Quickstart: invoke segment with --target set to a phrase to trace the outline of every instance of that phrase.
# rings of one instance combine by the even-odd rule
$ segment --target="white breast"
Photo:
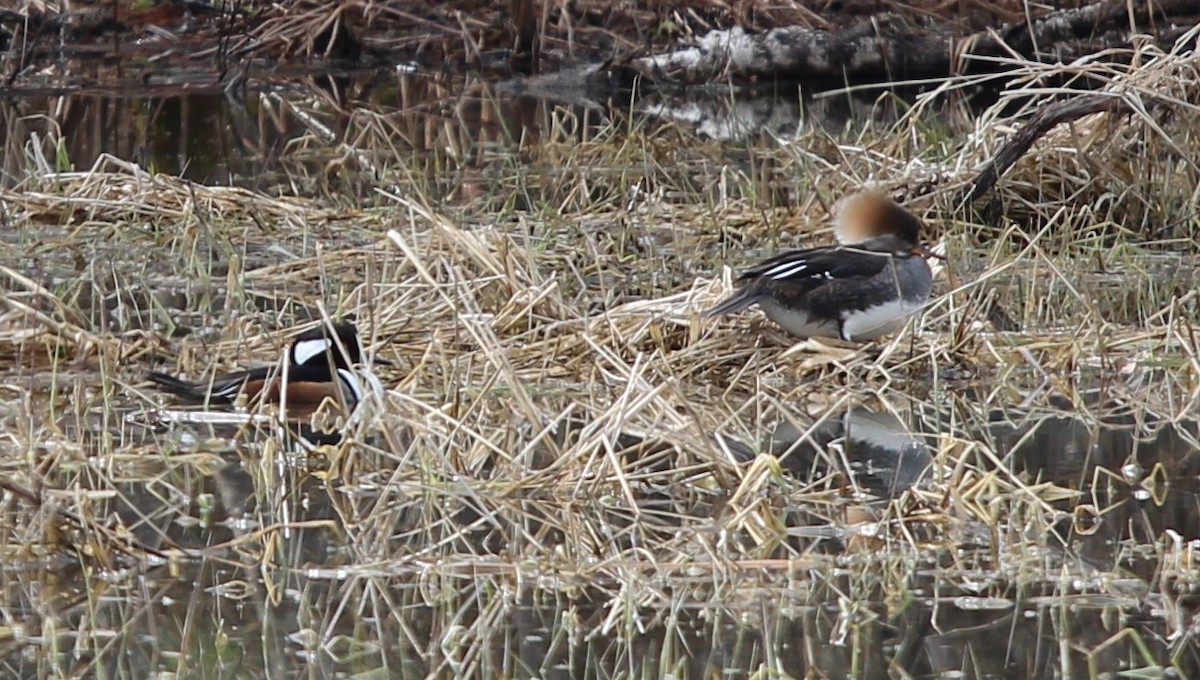
[[[354,411],[351,415],[350,423],[354,424],[368,419],[378,411],[384,399],[385,390],[379,378],[368,370],[356,370],[338,369],[338,375],[344,385],[352,394],[356,403]]]
[[[901,327],[909,315],[921,308],[920,304],[906,304],[903,300],[897,299],[870,308],[843,313],[842,333],[843,339],[855,341],[870,340],[891,332]]]

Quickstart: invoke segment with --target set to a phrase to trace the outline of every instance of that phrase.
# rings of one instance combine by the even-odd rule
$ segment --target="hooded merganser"
[[[285,403],[288,419],[301,419],[312,415],[324,401],[331,400],[340,405],[346,414],[353,412],[368,390],[383,391],[378,379],[367,371],[354,369],[362,361],[363,349],[356,327],[349,321],[340,321],[329,326],[323,325],[298,335],[289,348],[288,365],[282,368],[275,365],[254,368],[215,377],[211,382],[192,383],[158,372],[148,372],[147,377],[162,390],[191,402],[225,405],[232,405],[240,395],[253,402]],[[376,357],[375,363],[385,364],[390,363]],[[286,383],[286,389],[280,390],[280,383]]]
[[[918,238],[922,224],[917,217],[878,191],[866,190],[849,197],[839,209],[834,231],[840,245],[788,251],[742,273],[737,280],[746,282],[740,290],[704,314],[709,317],[737,312],[757,304],[767,317],[792,334],[803,337],[835,337],[849,341],[870,340],[897,329],[928,300],[932,286],[932,274],[926,257],[944,258],[923,246]]]

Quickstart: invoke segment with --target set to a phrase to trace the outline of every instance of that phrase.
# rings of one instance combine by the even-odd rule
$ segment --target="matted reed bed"
[[[368,117],[356,143],[381,175],[375,199],[359,207],[186,182],[107,157],[85,172],[54,172],[31,145],[29,179],[0,195],[7,226],[0,356],[5,361],[0,532],[7,569],[81,569],[86,590],[124,586],[132,576],[214,561],[240,578],[195,577],[255,601],[296,605],[315,637],[292,640],[301,649],[321,649],[333,637],[407,640],[431,671],[485,674],[505,666],[491,656],[497,622],[517,600],[550,598],[564,637],[677,626],[679,610],[754,611],[763,629],[789,608],[838,603],[837,628],[805,633],[844,644],[936,583],[981,608],[1012,606],[1025,588],[1059,608],[1076,596],[1130,598],[1154,585],[1156,603],[1179,608],[1195,583],[1194,536],[1147,535],[1151,577],[1130,590],[1130,548],[1101,559],[1083,556],[1072,542],[1104,522],[1114,488],[1161,492],[1196,466],[1186,426],[1177,455],[1149,465],[1138,458],[1080,476],[1026,473],[989,432],[996,410],[1067,413],[1097,431],[1119,418],[1138,424],[1140,437],[1195,417],[1200,361],[1196,340],[1197,100],[1194,56],[1144,50],[1129,67],[1084,64],[1037,70],[981,116],[964,141],[949,138],[924,98],[897,124],[849,139],[814,130],[746,149],[742,159],[649,121],[616,120],[583,136],[565,125],[494,165],[491,197],[444,202],[437,173],[475,170],[474,159],[450,153],[381,163],[386,120]],[[930,239],[950,257],[928,309],[901,333],[862,348],[787,338],[754,313],[714,322],[700,313],[730,291],[730,272],[780,248],[829,239],[828,216],[836,199],[867,182],[883,187],[927,219]],[[373,352],[392,361],[383,404],[343,444],[297,453],[279,438],[153,424],[167,402],[141,378],[149,367],[198,377],[253,361],[272,362],[297,325],[353,313]],[[809,434],[854,405],[918,420],[934,461],[923,483],[881,501],[856,484],[832,447],[804,470],[790,469],[768,442],[781,422]],[[1095,114],[1056,128],[1033,145],[979,202],[963,204],[963,191],[1029,111],[1072,93],[1060,86],[1067,76],[1092,80],[1097,92],[1127,101],[1136,115]],[[1134,665],[1194,664],[1195,627],[1182,618],[1152,616],[1154,636],[1134,626],[1078,642],[1082,659],[1095,663],[1117,641],[1146,637]],[[109,654],[103,625],[75,609],[73,648]],[[30,644],[30,628],[48,622],[24,608],[10,645]],[[126,616],[149,612],[155,597],[135,592],[118,606]],[[14,581],[8,608],[38,596]],[[324,537],[316,553],[294,548],[310,532]],[[223,485],[231,463],[240,473],[240,496]],[[212,532],[213,507],[224,506],[226,532]],[[433,612],[412,630],[405,611]]]

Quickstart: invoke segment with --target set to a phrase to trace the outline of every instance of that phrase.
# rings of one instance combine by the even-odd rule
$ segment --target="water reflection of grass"
[[[1188,612],[1197,498],[1180,480],[1196,474],[1194,438],[1193,415],[1197,377],[1192,237],[1195,140],[1190,119],[1086,119],[1043,140],[979,207],[956,208],[952,189],[994,148],[1008,123],[995,109],[957,154],[926,145],[921,107],[910,121],[851,140],[811,130],[788,145],[765,143],[737,151],[690,140],[683,131],[619,119],[584,135],[559,111],[537,141],[512,154],[462,135],[458,150],[378,165],[388,188],[361,207],[190,184],[109,161],[91,172],[30,181],[1,195],[11,231],[0,351],[6,361],[3,544],[12,666],[32,670],[26,650],[140,674],[149,667],[236,674],[225,663],[295,669],[308,654],[333,670],[488,675],[524,673],[703,674],[728,665],[792,674],[881,674],[891,664],[917,675],[965,667],[1039,675],[1083,667],[1197,666]],[[774,249],[828,236],[820,226],[834,199],[868,179],[903,193],[945,243],[960,286],[943,281],[927,313],[903,333],[862,350],[789,343],[753,315],[703,324],[698,313],[727,291],[720,264],[743,265]],[[290,326],[322,314],[356,313],[375,351],[395,361],[385,412],[345,444],[296,455],[277,437],[192,428],[152,429],[139,423],[160,404],[138,377],[162,353],[191,376],[275,356]],[[930,446],[934,467],[923,484],[881,501],[856,484],[845,451],[830,443],[797,469],[762,451],[781,421],[807,433],[859,403],[894,414]],[[1182,99],[1193,99],[1183,60],[1164,60],[1135,73]],[[485,192],[443,194],[446,176],[479,177]],[[988,305],[997,305],[1023,330],[996,334],[988,324]],[[362,154],[384,147],[369,137]]]

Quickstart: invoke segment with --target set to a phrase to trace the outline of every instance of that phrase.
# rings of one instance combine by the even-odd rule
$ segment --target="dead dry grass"
[[[1152,423],[1193,419],[1200,385],[1200,355],[1195,338],[1196,101],[1194,57],[1146,52],[1128,69],[1080,64],[1035,71],[985,113],[965,143],[952,149],[923,100],[898,126],[846,141],[815,132],[752,153],[804,191],[790,205],[766,205],[758,175],[710,156],[714,147],[665,145],[649,123],[615,124],[585,139],[551,131],[523,159],[530,171],[498,180],[538,207],[481,214],[429,192],[427,167],[388,166],[375,204],[354,209],[189,183],[106,158],[87,172],[59,173],[36,161],[24,186],[0,193],[5,219],[26,229],[4,259],[0,351],[7,364],[0,463],[5,491],[0,536],[7,565],[67,556],[112,570],[211,557],[258,570],[266,589],[294,559],[284,546],[303,530],[329,530],[339,547],[308,563],[372,618],[385,621],[399,605],[433,604],[466,635],[432,667],[464,674],[486,670],[482,625],[504,607],[486,588],[537,582],[546,591],[608,603],[598,630],[635,630],[645,615],[697,600],[732,608],[761,601],[764,588],[781,602],[838,601],[850,636],[881,602],[904,602],[924,577],[912,565],[939,562],[952,585],[1007,600],[1011,591],[973,586],[975,576],[1057,584],[1083,579],[1107,593],[1101,574],[1121,568],[1120,555],[1101,567],[1073,553],[1062,521],[1084,526],[1106,508],[1073,480],[1031,478],[1018,469],[988,428],[991,407],[1029,415],[1063,411],[1097,429],[1115,412]],[[942,276],[928,312],[897,336],[858,350],[787,341],[752,313],[717,323],[699,315],[729,290],[728,270],[822,230],[832,201],[868,180],[889,189],[927,217],[956,272]],[[191,375],[274,357],[301,320],[355,313],[373,351],[395,362],[382,409],[343,444],[298,456],[277,439],[208,437],[183,426],[152,432],[138,422],[163,402],[140,379],[154,355],[171,356],[170,369]],[[930,482],[885,503],[870,502],[831,455],[812,478],[789,477],[763,444],[781,421],[808,432],[858,403],[943,427],[926,432],[935,454]],[[1084,118],[1040,140],[979,206],[959,206],[954,199],[1027,111],[1071,92],[1040,83],[1067,70],[1139,105],[1139,116]],[[250,474],[253,527],[215,545],[183,545],[169,528],[179,520],[196,521],[201,484],[231,458]],[[1154,542],[1164,580],[1191,580],[1187,543]],[[996,304],[1023,329],[998,333],[987,319]],[[333,608],[318,613],[320,627],[340,627],[355,613]],[[1152,488],[1172,471],[1145,469],[1128,481]],[[391,578],[419,584],[395,601],[381,585]],[[320,495],[328,505],[314,516],[303,499]],[[160,295],[166,289],[182,291],[182,308]],[[198,331],[170,338],[175,323]],[[1186,625],[1169,633],[1194,639]]]

